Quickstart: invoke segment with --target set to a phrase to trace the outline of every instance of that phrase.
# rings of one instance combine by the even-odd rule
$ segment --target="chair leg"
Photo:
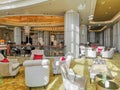
[[[14,79],[16,76],[13,76]]]
[[[29,86],[29,90],[32,90],[31,86],[30,88]]]
[[[42,87],[45,89],[43,90],[46,90],[46,86]]]

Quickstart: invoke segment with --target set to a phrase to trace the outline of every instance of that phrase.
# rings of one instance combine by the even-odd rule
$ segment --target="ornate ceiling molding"
[[[64,17],[62,16],[34,16],[36,15],[32,16],[33,15],[29,16],[11,16],[1,17],[0,20],[0,24],[4,25],[15,26],[23,26],[28,25],[33,27],[40,26],[64,26]]]
[[[120,12],[118,12],[111,20],[103,21],[99,21],[95,22],[97,21],[92,21],[92,20],[88,23],[93,24],[98,24],[96,25],[100,24],[104,24],[102,25],[106,24],[110,24],[115,22],[119,20],[120,20]]]

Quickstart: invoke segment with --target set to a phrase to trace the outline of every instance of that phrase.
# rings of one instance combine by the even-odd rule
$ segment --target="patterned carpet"
[[[0,77],[0,90],[29,90],[29,88],[25,85],[24,72],[24,68],[22,65],[20,68],[20,71],[15,78],[11,77],[4,78]],[[92,59],[89,59],[84,57],[82,58],[73,60],[71,63],[71,68],[73,68],[73,70],[74,70],[76,74],[84,75],[87,79],[87,81],[86,90],[96,90],[96,83],[94,83],[90,84],[90,79],[89,77],[90,73],[89,75],[89,70],[92,64]],[[115,82],[119,84],[117,85],[120,85],[120,54],[117,53],[117,55],[116,53],[112,59],[105,59],[106,61],[106,65],[107,63],[108,69],[109,67],[111,71],[113,76],[114,76]],[[57,75],[53,76],[52,71],[52,69],[50,69],[50,81],[48,85],[46,86],[46,90],[64,90],[64,85],[63,87],[62,79],[61,75]],[[21,63],[25,60],[29,58],[24,57],[26,58],[22,57],[7,57],[10,58],[18,58]],[[32,90],[44,90],[44,88],[43,87],[40,87],[36,88],[32,88]],[[50,59],[51,63],[53,62],[52,58],[51,61]]]

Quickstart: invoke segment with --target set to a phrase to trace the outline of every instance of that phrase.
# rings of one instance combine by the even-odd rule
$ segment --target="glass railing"
[[[46,45],[42,46],[38,45],[10,45],[10,55],[22,55],[29,54],[30,55],[31,54],[31,50],[33,50],[37,48],[37,49],[44,50],[44,51],[45,56],[49,56],[47,57],[54,56],[63,56],[64,54],[64,52],[65,46],[55,46],[57,47],[53,46],[50,46]]]

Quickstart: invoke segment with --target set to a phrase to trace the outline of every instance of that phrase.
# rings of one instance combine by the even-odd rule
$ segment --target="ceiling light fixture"
[[[86,5],[86,0],[81,0],[79,6],[78,5],[78,10],[82,10],[85,9]]]
[[[31,29],[29,25],[28,26],[29,18],[27,16],[27,24],[28,25],[24,26],[25,34],[28,38],[28,42],[27,45],[30,45],[29,37],[30,33],[30,29]]]
[[[78,7],[78,10],[82,10],[85,9],[86,5],[85,2],[84,4],[80,4]]]
[[[88,16],[88,20],[93,20],[93,15],[89,15],[91,16]]]

